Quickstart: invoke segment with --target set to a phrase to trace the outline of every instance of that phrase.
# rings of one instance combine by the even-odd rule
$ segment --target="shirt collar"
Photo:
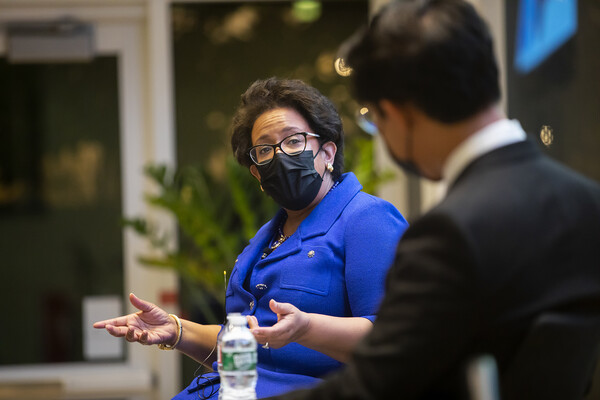
[[[526,135],[519,122],[515,120],[501,119],[490,124],[470,136],[455,148],[449,155],[442,170],[442,176],[446,187],[450,187],[464,169],[473,161],[483,155],[494,150],[526,139]]]

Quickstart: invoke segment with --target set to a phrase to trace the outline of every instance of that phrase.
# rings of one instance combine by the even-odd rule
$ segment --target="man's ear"
[[[261,178],[259,173],[255,165],[251,165],[249,169],[250,169],[251,174],[260,182],[261,182]]]

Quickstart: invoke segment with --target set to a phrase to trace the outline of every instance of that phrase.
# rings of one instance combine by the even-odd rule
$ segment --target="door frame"
[[[156,190],[143,175],[143,169],[150,161],[176,166],[171,61],[170,1],[166,0],[0,0],[0,56],[6,55],[5,23],[27,21],[49,21],[68,16],[94,25],[97,55],[117,55],[122,179],[122,211],[125,216],[144,215],[174,230],[175,222],[166,216],[148,208],[143,199],[143,194]],[[0,366],[0,387],[41,384],[56,387],[60,398],[114,396],[149,399],[170,398],[180,390],[180,365],[178,352],[166,352],[136,344],[126,344],[126,360],[119,363],[79,363],[9,366]],[[129,229],[123,231],[124,292],[122,298],[127,313],[136,311],[127,300],[130,292],[157,304],[170,312],[177,312],[176,304],[160,302],[178,291],[178,281],[174,272],[149,269],[138,262],[137,256],[149,251],[148,244]]]

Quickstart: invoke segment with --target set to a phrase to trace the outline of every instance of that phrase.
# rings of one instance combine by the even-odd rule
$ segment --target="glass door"
[[[143,165],[154,159],[168,160],[169,129],[161,136],[156,134],[164,117],[152,117],[156,104],[147,96],[154,88],[158,72],[145,66],[156,55],[146,51],[146,28],[157,8],[141,2],[126,2],[122,5],[107,5],[102,2],[74,2],[67,8],[63,2],[33,1],[21,6],[0,0],[0,33],[0,197],[0,302],[6,323],[0,326],[0,341],[5,344],[0,355],[0,399],[43,398],[111,398],[144,399],[165,398],[176,393],[166,382],[178,383],[178,356],[113,338],[91,327],[92,321],[134,311],[127,301],[129,291],[167,308],[172,305],[159,303],[161,296],[177,290],[175,277],[140,266],[136,258],[146,250],[141,240],[121,226],[121,217],[148,214],[142,195],[149,189],[143,179]],[[11,26],[32,27],[31,23],[53,24],[67,16],[72,21],[85,21],[92,33],[93,56],[86,60],[62,60],[53,58],[52,47],[42,39],[39,43],[40,59],[15,62]]]
[[[43,64],[13,64],[0,57],[0,131],[4,132],[0,138],[0,238],[4,280],[0,280],[1,304],[9,304],[12,324],[30,329],[0,329],[0,341],[4,343],[27,343],[27,346],[9,346],[2,352],[2,365],[62,363],[86,361],[82,324],[83,302],[91,296],[114,296],[123,293],[123,249],[120,222],[122,207],[117,70],[117,57],[104,56],[85,63]],[[102,358],[106,360],[121,361],[125,358],[125,351],[119,347]]]

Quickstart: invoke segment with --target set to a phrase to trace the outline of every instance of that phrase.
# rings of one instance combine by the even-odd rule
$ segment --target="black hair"
[[[333,103],[316,89],[299,80],[291,79],[281,79],[273,77],[267,79],[254,81],[241,97],[241,102],[232,120],[232,135],[231,142],[234,155],[240,164],[249,167],[253,164],[249,156],[249,150],[252,145],[251,136],[253,125],[260,115],[272,109],[286,107],[294,109],[306,120],[313,133],[320,135],[318,139],[321,144],[331,141],[336,144],[337,150],[333,164],[334,170],[332,174],[334,181],[338,179],[343,172],[344,168],[343,147],[344,143],[344,133],[341,119]]]
[[[494,54],[492,38],[487,26],[470,3],[463,0],[413,0],[392,2],[383,8],[373,19],[370,25],[358,32],[342,46],[342,53],[353,70],[352,74],[355,94],[359,101],[377,104],[380,99],[387,99],[398,104],[412,103],[430,117],[446,123],[456,122],[472,116],[498,101],[500,97],[498,78],[498,69]]]

